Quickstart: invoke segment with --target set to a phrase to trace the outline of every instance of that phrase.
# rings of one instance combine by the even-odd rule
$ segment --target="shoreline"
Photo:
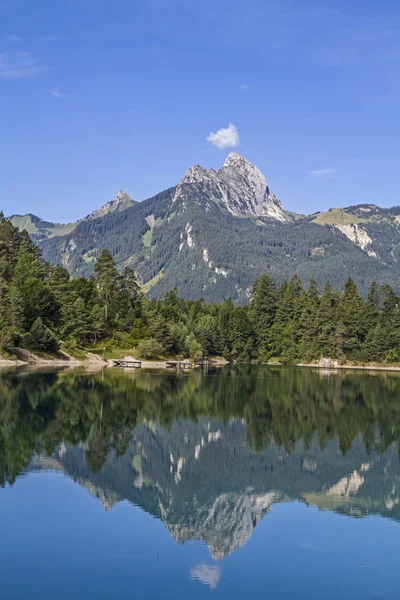
[[[115,368],[110,359],[103,359],[97,355],[88,352],[86,359],[78,359],[64,353],[65,358],[43,358],[26,351],[26,360],[18,359],[7,359],[0,356],[0,368],[13,367],[66,367],[75,368],[82,367]],[[322,370],[329,371],[350,370],[390,372],[400,372],[400,366],[394,365],[393,366],[381,363],[360,365],[352,364],[339,364],[334,361],[327,360],[319,363],[301,363],[285,364],[277,362],[255,363],[249,363],[256,365],[263,365],[271,367],[291,367]],[[167,360],[142,360],[141,369],[156,369],[173,371],[177,369],[167,367]],[[236,363],[231,363],[221,357],[214,357],[208,361],[208,365],[212,367],[220,367]],[[127,370],[137,370],[132,368]]]
[[[331,371],[340,370],[356,370],[379,371],[400,372],[400,366],[391,366],[382,364],[372,365],[355,365],[351,364],[335,365],[325,365],[309,363],[298,363],[291,365],[286,366],[292,366],[300,368],[312,368],[321,370],[327,370]],[[272,363],[269,364],[272,366]]]
[[[65,358],[46,358],[38,356],[30,352],[23,350],[26,359],[7,359],[0,356],[0,368],[11,367],[43,367],[47,366],[76,368],[81,367],[115,368],[112,359],[104,359],[96,354],[88,352],[85,359],[77,359],[65,353],[62,353]],[[172,371],[175,369],[167,367],[168,360],[145,360],[141,361],[141,369],[159,369]],[[225,366],[230,363],[221,357],[214,357],[208,360],[209,366]],[[136,370],[136,368],[130,368],[125,367],[125,369],[132,370]],[[132,357],[125,357],[128,359],[137,360]]]
[[[90,366],[106,366],[106,361],[94,354],[87,352],[85,359],[79,359],[61,351],[58,357],[45,357],[39,356],[27,350],[18,348],[17,351],[21,358],[10,359],[0,356],[0,367],[11,367],[36,366],[40,367],[44,366],[65,367]]]

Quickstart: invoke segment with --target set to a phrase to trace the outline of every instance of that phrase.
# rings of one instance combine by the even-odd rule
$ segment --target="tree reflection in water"
[[[395,373],[333,372],[241,365],[208,372],[196,371],[185,374],[137,371],[133,375],[113,370],[88,374],[79,370],[54,372],[0,371],[0,484],[14,483],[19,474],[32,469],[58,469],[80,482],[109,509],[119,500],[126,499],[163,520],[176,540],[204,539],[214,558],[219,559],[244,543],[274,503],[294,499],[353,516],[375,513],[400,520],[400,494],[398,448],[400,433],[400,376]]]

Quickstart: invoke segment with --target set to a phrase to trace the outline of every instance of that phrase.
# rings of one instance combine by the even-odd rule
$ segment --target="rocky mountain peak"
[[[120,203],[125,201],[128,200],[132,201],[132,200],[128,194],[123,190],[120,190],[117,195],[115,199],[114,198],[114,203]]]
[[[188,201],[193,200],[197,202],[212,201],[235,216],[246,217],[264,217],[282,221],[286,220],[282,205],[275,195],[270,191],[265,178],[258,168],[237,153],[231,152],[228,156],[223,166],[217,171],[213,169],[207,170],[198,165],[192,167],[188,170],[178,186],[173,201],[183,199]]]
[[[188,169],[185,175],[181,180],[179,185],[192,183],[201,182],[204,177],[207,176],[207,170],[202,167],[203,166],[198,165],[194,165]]]
[[[267,185],[265,177],[258,168],[243,157],[232,151],[227,157],[223,166],[219,169],[218,173],[228,173],[234,177],[240,176],[245,179],[249,180],[253,180],[261,185],[264,190]]]
[[[232,188],[233,188],[244,201],[244,208],[249,214],[259,216],[268,217],[283,221],[285,220],[282,204],[271,191],[264,176],[258,168],[237,153],[232,152],[228,156],[223,166],[218,172],[219,176]]]
[[[95,219],[103,216],[111,212],[120,211],[124,210],[129,207],[136,203],[127,193],[122,190],[120,190],[114,199],[105,204],[103,207],[89,214],[86,218],[89,219]]]
[[[235,152],[231,152],[227,157],[223,166],[224,167],[231,167],[229,166],[237,167],[241,165],[241,164],[245,164],[255,168],[249,161],[237,153]]]

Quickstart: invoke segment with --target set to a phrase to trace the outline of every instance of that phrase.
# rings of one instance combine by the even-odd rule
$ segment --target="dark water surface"
[[[182,373],[107,370],[90,374],[78,370],[53,372],[0,371],[0,599],[12,600],[193,598],[256,599],[350,599],[373,598],[396,599],[400,597],[400,472],[398,444],[400,439],[400,376],[394,373],[328,372],[283,368],[239,366],[214,371]]]

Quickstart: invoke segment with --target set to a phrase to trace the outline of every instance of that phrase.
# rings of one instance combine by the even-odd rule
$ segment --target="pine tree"
[[[48,281],[50,289],[57,307],[57,320],[55,324],[59,328],[65,319],[68,312],[75,299],[75,295],[72,291],[70,284],[70,277],[68,272],[63,266],[57,265],[50,269]]]
[[[177,322],[184,318],[185,309],[184,302],[179,296],[177,288],[175,288],[167,292],[162,303],[160,307],[160,311],[164,318],[168,321],[173,321]]]
[[[399,303],[398,297],[391,286],[385,284],[380,287],[380,294],[382,298],[383,314],[383,318],[385,323],[390,323],[394,315]]]
[[[46,268],[41,256],[40,250],[34,245],[27,234],[22,237],[19,247],[11,284],[22,299],[23,307],[22,313],[23,317],[22,327],[28,331],[39,316],[45,324],[52,325],[58,320],[58,308],[46,277]]]
[[[110,310],[117,295],[118,291],[119,274],[116,268],[115,262],[109,250],[104,249],[98,258],[94,267],[95,279],[99,298],[104,308],[104,312],[105,322],[108,323],[111,317]]]
[[[335,336],[337,324],[337,307],[340,297],[337,291],[333,289],[332,285],[328,281],[325,285],[321,296],[317,318],[318,339],[316,341],[316,352],[317,356],[333,357],[337,358],[332,354],[336,354],[337,348],[335,341]],[[335,348],[335,352],[331,352],[333,348]]]
[[[202,346],[206,355],[212,354],[216,352],[216,320],[213,316],[209,315],[199,315],[197,319],[194,324],[194,330],[196,338]]]
[[[141,293],[140,286],[137,280],[136,274],[135,274],[134,270],[129,267],[125,267],[125,268],[121,277],[121,282],[120,286],[122,291],[126,293],[133,302],[139,297]]]
[[[72,310],[68,312],[68,316],[62,328],[62,336],[68,338],[73,338],[81,345],[89,344],[94,341],[95,336],[94,333],[93,321],[91,313],[82,298],[78,297],[72,305]]]
[[[320,302],[320,296],[315,279],[310,281],[309,287],[304,297],[304,304],[301,316],[299,321],[300,351],[299,353],[302,360],[309,361],[317,358],[318,317]]]
[[[93,332],[94,338],[94,343],[95,343],[104,336],[106,329],[105,316],[103,307],[96,303],[90,310],[90,321]]]
[[[271,357],[272,350],[272,340],[271,329],[275,319],[277,307],[277,295],[275,282],[266,272],[254,281],[249,313],[250,320],[256,336],[256,354],[260,361],[264,361]]]
[[[175,340],[172,338],[168,322],[165,320],[161,314],[157,314],[152,318],[150,319],[149,328],[151,337],[157,341],[162,348],[164,353],[168,355],[168,353],[172,352],[174,348],[174,344]]]
[[[232,338],[231,356],[234,360],[243,361],[249,361],[252,357],[254,345],[254,335],[252,323],[249,317],[249,311],[247,307],[240,306],[234,308],[231,321],[231,340]]]
[[[305,294],[300,280],[295,274],[289,282],[284,282],[281,286],[279,293],[277,307],[275,322],[272,329],[273,339],[272,343],[274,355],[280,358],[285,362],[291,362],[295,361],[299,354],[300,331],[299,326],[300,319],[304,308]]]
[[[343,351],[349,359],[359,358],[360,354],[360,348],[366,334],[366,329],[363,318],[365,313],[365,309],[364,302],[359,294],[356,284],[350,277],[345,284],[343,293],[338,304],[337,315],[338,321],[343,327]]]
[[[217,321],[216,344],[217,352],[225,357],[229,357],[232,348],[231,337],[231,323],[234,306],[231,298],[229,298],[220,304],[216,321]]]
[[[17,332],[21,332],[24,321],[24,300],[20,290],[15,284],[11,284],[9,292],[9,301],[8,306],[9,322],[13,331]]]
[[[58,348],[58,344],[56,339],[54,335],[49,328],[45,326],[41,318],[39,316],[33,324],[30,330],[29,342],[32,348],[37,349],[51,351],[56,351]]]
[[[117,311],[118,321],[116,324],[117,328],[125,332],[130,332],[135,321],[139,318],[143,318],[143,295],[139,286],[135,272],[130,268],[126,267],[119,279],[119,289],[116,298],[115,306]]]
[[[366,362],[383,360],[383,358],[386,354],[387,350],[387,344],[386,333],[382,323],[379,324],[381,314],[380,305],[380,290],[376,282],[372,282],[364,307],[363,322],[366,333],[365,340],[361,352],[362,359]]]
[[[2,212],[0,212],[0,328],[5,329],[8,323],[7,317],[8,301],[9,287],[14,265],[15,265],[15,257],[16,247],[18,240],[15,229],[10,222],[5,219]]]
[[[388,340],[388,330],[379,322],[374,329],[369,331],[362,349],[362,359],[367,362],[374,362],[376,361],[381,362],[385,360],[389,349]]]
[[[363,322],[367,333],[373,330],[377,325],[380,312],[380,296],[379,287],[375,281],[373,281],[369,290],[364,308]]]
[[[380,292],[382,299],[383,308],[378,321],[378,325],[382,328],[385,333],[385,337],[386,351],[383,360],[387,359],[392,362],[399,361],[400,359],[400,299],[394,291],[389,285],[384,285],[380,288]]]

